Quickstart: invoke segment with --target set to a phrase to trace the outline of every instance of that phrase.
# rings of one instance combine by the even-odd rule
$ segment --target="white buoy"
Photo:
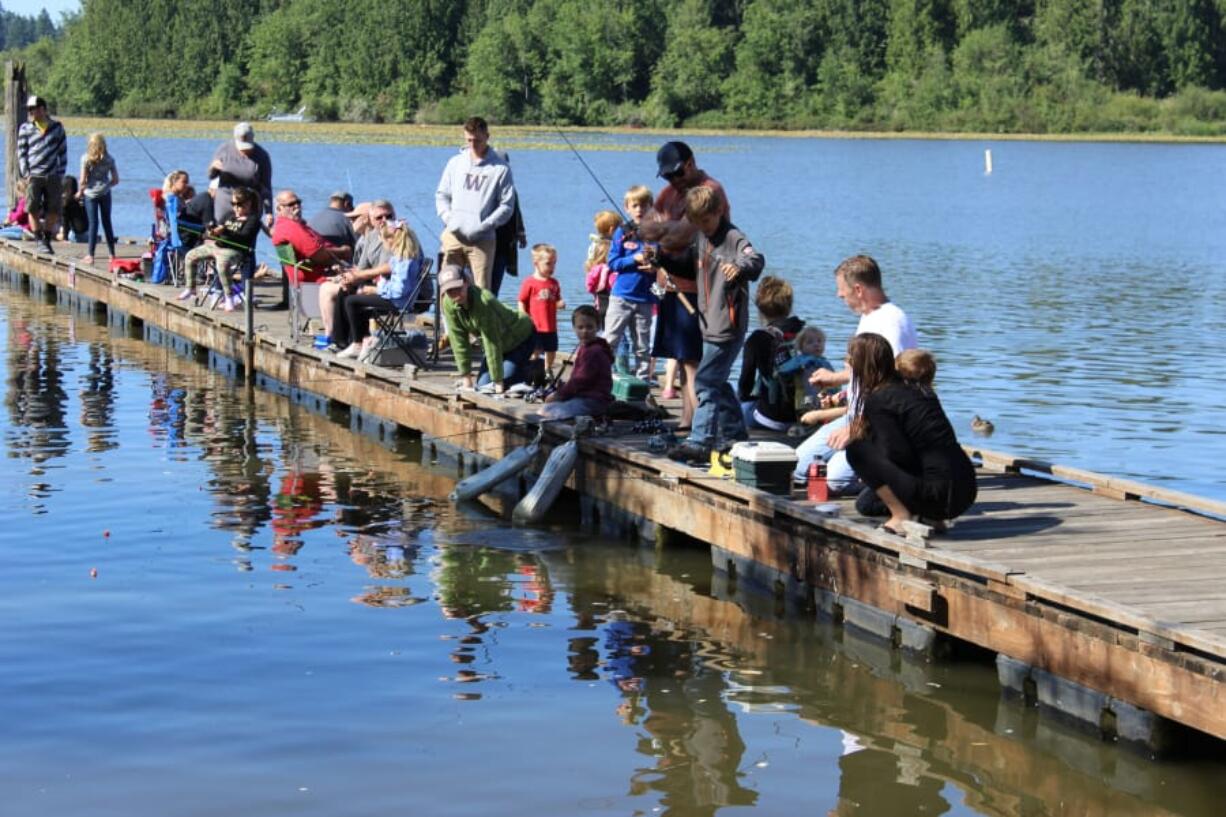
[[[985,171],[985,175],[989,175],[993,172],[992,155],[991,149],[985,149],[984,157]]]

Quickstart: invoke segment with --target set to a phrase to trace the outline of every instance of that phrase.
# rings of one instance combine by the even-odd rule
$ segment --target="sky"
[[[20,15],[29,16],[38,15],[43,8],[47,9],[52,19],[58,22],[62,12],[76,10],[80,5],[80,0],[0,0],[0,5],[3,9]]]

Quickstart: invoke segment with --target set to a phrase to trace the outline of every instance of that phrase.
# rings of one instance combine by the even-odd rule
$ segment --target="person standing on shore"
[[[27,207],[30,230],[40,242],[39,253],[52,254],[51,239],[55,234],[61,214],[63,178],[67,170],[67,138],[62,124],[48,115],[46,101],[33,94],[27,101],[28,120],[19,127],[17,139],[18,176],[29,180],[27,194]]]
[[[232,140],[228,140],[218,147],[208,170],[208,178],[219,180],[214,201],[213,219],[215,223],[224,223],[232,212],[231,203],[233,191],[240,187],[250,188],[258,194],[260,204],[259,213],[273,214],[272,173],[272,164],[268,153],[255,142],[254,130],[248,122],[240,122],[234,127]]]
[[[515,190],[510,167],[498,152],[490,149],[488,124],[483,118],[473,116],[464,123],[465,148],[450,159],[444,169],[436,191],[436,211],[445,226],[440,240],[445,263],[466,266],[473,272],[474,285],[483,290],[490,290],[495,257],[497,228],[513,218],[515,207]]]
[[[111,217],[112,199],[111,190],[120,180],[115,161],[108,151],[104,136],[100,133],[92,133],[89,138],[86,149],[81,161],[80,182],[77,197],[83,200],[88,222],[88,253],[82,261],[88,265],[93,263],[100,227],[104,231],[110,259],[115,258],[116,242]]]

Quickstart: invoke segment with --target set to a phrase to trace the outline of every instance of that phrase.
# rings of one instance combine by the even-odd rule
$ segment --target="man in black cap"
[[[62,124],[48,116],[46,103],[41,97],[31,95],[27,101],[28,120],[19,127],[17,139],[18,176],[28,179],[27,202],[30,229],[41,243],[37,251],[46,254],[53,254],[50,242],[56,231],[62,208],[62,182],[67,169],[67,140]]]
[[[669,221],[678,222],[685,221],[686,195],[689,190],[698,186],[710,187],[723,203],[722,215],[730,219],[730,207],[723,185],[696,166],[693,152],[685,142],[671,141],[664,144],[657,153],[658,175],[668,183],[657,196],[654,206],[655,211]]]
[[[328,207],[313,215],[308,221],[308,225],[335,246],[348,246],[352,251],[355,247],[357,239],[352,223],[346,214],[353,209],[353,199],[346,191],[337,191],[331,194]]]

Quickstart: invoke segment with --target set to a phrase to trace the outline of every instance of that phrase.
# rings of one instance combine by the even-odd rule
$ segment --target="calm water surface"
[[[454,508],[443,498],[455,482],[455,467],[431,462],[411,438],[387,447],[350,431],[346,417],[323,417],[263,392],[247,393],[215,370],[9,288],[0,288],[0,328],[5,338],[0,486],[0,667],[0,791],[6,815],[319,815],[658,814],[1069,815],[1217,815],[1226,792],[1226,767],[1211,761],[1154,762],[1066,729],[1000,697],[992,665],[969,660],[923,665],[807,617],[777,615],[771,602],[713,572],[703,549],[656,550],[592,538],[563,516],[551,530],[514,530],[482,505]]]
[[[836,361],[857,319],[835,298],[831,270],[846,255],[868,251],[882,262],[888,292],[916,320],[923,345],[938,353],[941,395],[958,429],[969,438],[972,414],[992,419],[997,430],[986,446],[1226,500],[1226,481],[1219,463],[1226,448],[1222,419],[1226,403],[1226,153],[1224,145],[1197,145],[843,140],[743,137],[691,138],[702,165],[729,189],[734,219],[766,254],[769,272],[787,277],[798,288],[797,313],[827,329]],[[359,199],[390,197],[433,249],[439,224],[433,213],[433,190],[452,148],[269,143],[276,186],[295,186],[312,214],[335,188],[351,188]],[[531,242],[548,241],[560,249],[559,278],[571,304],[585,300],[581,270],[593,213],[608,206],[597,186],[561,139],[535,134],[531,143],[503,142],[494,141],[510,151]],[[618,200],[629,185],[646,182],[656,189],[654,154],[661,137],[591,133],[575,136],[586,161]],[[116,217],[122,233],[145,234],[149,221],[148,187],[160,184],[160,173],[134,140],[117,135],[110,142],[126,181],[116,190]],[[216,144],[213,140],[151,139],[144,144],[164,168],[184,167],[201,180]],[[76,167],[85,140],[70,138],[70,165]],[[983,175],[983,149],[993,149],[995,173]]]

